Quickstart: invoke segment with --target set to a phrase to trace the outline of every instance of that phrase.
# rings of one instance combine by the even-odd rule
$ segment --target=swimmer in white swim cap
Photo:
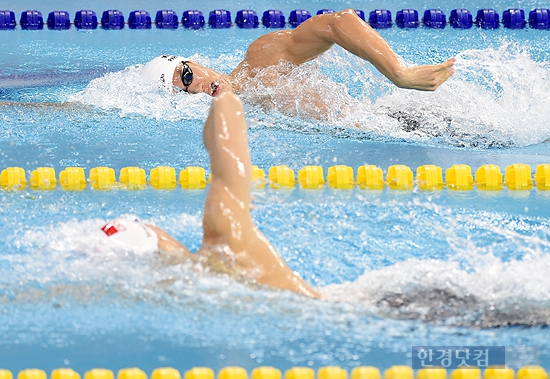
[[[148,62],[143,68],[141,72],[141,76],[143,80],[153,82],[160,83],[174,87],[186,92],[190,92],[189,87],[195,82],[192,93],[205,92],[212,96],[216,96],[219,93],[230,90],[231,86],[223,75],[212,70],[206,69],[192,61],[184,57],[171,55],[161,55]],[[190,66],[196,66],[194,73]]]
[[[159,81],[163,76],[165,84],[172,80],[171,84],[189,93],[206,93],[214,97],[226,91],[242,92],[247,85],[261,69],[277,65],[282,61],[287,61],[297,66],[314,59],[328,50],[335,44],[340,46],[357,56],[372,63],[377,69],[398,87],[426,91],[434,91],[454,73],[453,66],[456,59],[452,58],[441,64],[420,66],[409,68],[403,66],[395,53],[384,39],[365,22],[358,17],[352,8],[343,11],[313,16],[293,30],[279,30],[263,35],[249,46],[244,58],[230,74],[226,75],[181,57],[165,56],[155,58],[144,67],[143,77]],[[274,87],[278,83],[280,74],[275,74],[270,77],[262,77],[261,86]]]
[[[164,84],[172,85],[173,81],[178,79],[178,75],[183,86],[182,90],[187,91],[187,87],[190,85],[193,78],[193,74],[187,66],[185,70],[176,71],[179,65],[185,65],[189,60],[181,56],[167,55],[162,55],[155,58],[146,64],[141,71],[141,76],[144,80],[154,82],[160,82]],[[181,76],[177,74],[181,72]]]
[[[103,233],[114,242],[133,251],[137,249],[145,254],[160,252],[177,262],[188,260],[202,264],[212,271],[222,272],[236,278],[241,278],[252,283],[293,291],[312,297],[320,297],[312,288],[291,269],[255,225],[250,215],[251,163],[246,131],[246,123],[241,102],[234,94],[226,92],[213,100],[210,111],[203,130],[203,140],[210,157],[212,176],[203,212],[203,236],[201,248],[193,255],[188,249],[165,232],[151,225],[146,225],[139,221],[120,219],[105,224],[102,228]]]
[[[127,250],[139,255],[151,255],[155,253],[166,253],[173,257],[177,253],[181,258],[194,258],[186,247],[178,242],[172,237],[162,230],[152,225],[146,224],[136,219],[118,218],[108,222],[101,227],[102,234],[112,243],[120,248]]]
[[[106,237],[116,245],[122,248],[128,249],[143,254],[151,254],[157,252],[159,249],[159,242],[157,233],[147,225],[137,220],[121,219],[116,219],[104,225],[101,229]]]

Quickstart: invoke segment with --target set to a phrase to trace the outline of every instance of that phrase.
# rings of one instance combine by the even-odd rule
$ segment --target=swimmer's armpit
[[[158,246],[161,256],[166,259],[168,264],[174,264],[183,263],[188,261],[195,260],[195,255],[190,252],[186,247],[171,236],[167,233],[161,229],[151,225],[146,226],[150,228],[157,234],[158,240]]]

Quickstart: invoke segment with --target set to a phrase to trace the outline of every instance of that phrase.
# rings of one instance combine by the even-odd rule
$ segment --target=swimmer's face
[[[172,83],[175,86],[189,93],[205,93],[215,97],[220,94],[228,91],[232,92],[232,87],[226,75],[220,73],[214,70],[204,67],[193,61],[187,61],[178,64],[174,72]]]

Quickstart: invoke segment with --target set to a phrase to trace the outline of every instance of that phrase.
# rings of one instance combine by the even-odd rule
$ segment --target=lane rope
[[[234,22],[228,9],[216,9],[209,12],[207,20],[200,10],[185,10],[180,20],[177,13],[171,9],[157,10],[154,21],[147,10],[135,10],[130,13],[127,21],[121,11],[114,9],[103,11],[100,19],[94,10],[80,10],[76,12],[72,23],[68,11],[58,10],[49,13],[45,24],[43,14],[37,10],[27,10],[22,12],[19,21],[20,28],[24,30],[43,30],[45,25],[52,30],[69,30],[73,24],[77,29],[94,30],[99,26],[104,29],[115,30],[123,29],[126,25],[131,29],[151,29],[153,24],[160,29],[177,29],[180,25],[186,29],[200,29],[206,26],[217,29],[231,28],[235,23],[240,28],[258,28],[260,23],[267,28],[284,28],[287,24],[291,27],[296,27],[312,16],[307,9],[296,9],[290,12],[287,23],[285,14],[276,8],[264,11],[260,20],[256,11],[249,9],[238,10]],[[424,9],[423,17],[419,18],[419,12],[414,9],[402,9],[396,12],[396,16],[393,20],[391,11],[387,9],[377,9],[370,11],[367,18],[363,10],[358,9],[354,10],[358,16],[374,28],[380,29],[391,28],[394,24],[401,28],[417,28],[421,26],[428,28],[444,29],[447,24],[456,29],[468,29],[474,26],[485,29],[498,29],[501,25],[510,29],[524,29],[528,24],[531,29],[550,30],[550,8],[536,8],[530,11],[526,21],[525,12],[522,8],[508,8],[501,15],[492,8],[478,9],[475,18],[468,9],[458,8],[451,10],[448,20],[446,14],[439,8]],[[14,30],[17,25],[15,12],[8,10],[0,10],[0,30]],[[334,13],[334,9],[319,9],[316,14]]]
[[[440,367],[429,367],[418,369],[415,376],[411,366],[404,366],[394,365],[384,371],[383,376],[378,368],[371,366],[361,366],[353,368],[350,374],[351,379],[447,379],[447,369]],[[547,373],[540,365],[522,366],[515,374],[513,369],[503,366],[485,367],[483,374],[483,379],[514,379],[514,375],[518,379],[547,379]],[[348,379],[348,372],[338,366],[324,366],[315,371],[308,367],[292,367],[284,372],[284,379]],[[269,366],[255,367],[250,374],[250,379],[283,379],[281,370]],[[482,379],[480,368],[472,366],[451,369],[450,379]],[[248,373],[244,368],[235,366],[228,366],[221,369],[218,373],[217,379],[248,379]],[[215,379],[214,370],[207,367],[194,367],[184,373],[184,379]],[[172,367],[156,368],[151,374],[150,379],[182,379],[180,372]],[[125,368],[118,371],[116,379],[148,379],[147,374],[139,368]],[[84,379],[115,379],[113,370],[96,368],[85,372]],[[79,373],[69,368],[62,368],[51,371],[50,379],[80,379],[81,377]],[[26,369],[18,372],[17,379],[48,379],[45,371],[38,369]],[[0,379],[13,379],[12,371],[0,369]]]
[[[263,189],[267,185],[273,189],[293,189],[297,187],[306,190],[322,189],[327,186],[333,189],[348,190],[358,187],[364,190],[381,190],[387,187],[391,190],[410,191],[416,187],[423,191],[439,191],[445,188],[454,191],[470,191],[476,188],[483,191],[500,191],[505,188],[516,191],[528,191],[534,189],[545,191],[550,190],[550,164],[541,164],[536,167],[534,175],[529,165],[518,163],[506,167],[503,175],[499,166],[492,164],[481,165],[472,175],[472,168],[465,164],[455,164],[445,170],[445,181],[442,168],[435,165],[424,165],[417,167],[415,176],[410,166],[402,165],[393,165],[388,167],[385,174],[379,166],[367,164],[360,166],[355,170],[350,166],[338,165],[328,167],[326,175],[322,166],[304,166],[295,174],[294,170],[285,165],[273,166],[269,168],[267,178],[264,170],[257,166],[252,167],[251,176],[254,189]],[[31,171],[27,182],[27,174],[22,167],[8,167],[0,173],[0,185],[3,190],[23,190],[28,187],[33,190],[55,190],[59,187],[66,191],[80,191],[90,187],[95,190],[111,190],[115,189],[140,190],[149,187],[160,190],[173,190],[179,185],[182,189],[195,190],[205,189],[212,179],[203,167],[189,166],[179,171],[177,179],[175,167],[159,166],[151,169],[148,176],[142,167],[124,167],[119,170],[118,181],[113,167],[100,167],[90,168],[87,179],[83,167],[66,167],[57,176],[53,167],[39,167]]]

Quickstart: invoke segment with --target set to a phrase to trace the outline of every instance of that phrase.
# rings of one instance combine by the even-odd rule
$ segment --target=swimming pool
[[[81,372],[94,367],[118,368],[136,366],[148,371],[163,365],[184,369],[202,364],[209,367],[274,365],[282,369],[297,365],[318,367],[334,363],[348,369],[366,363],[382,368],[409,363],[412,345],[494,345],[539,347],[541,365],[550,369],[549,333],[550,197],[542,191],[452,192],[333,190],[255,191],[255,221],[288,263],[327,298],[320,302],[291,294],[247,287],[228,279],[201,275],[185,267],[159,267],[155,262],[102,249],[90,230],[113,217],[129,213],[163,228],[195,251],[200,245],[203,191],[159,191],[149,188],[141,191],[41,191],[1,192],[0,309],[0,366],[16,371],[31,366],[47,369],[68,366]],[[254,105],[255,92],[244,95],[253,163],[265,169],[284,163],[296,171],[307,164],[359,166],[366,163],[380,166],[436,164],[444,168],[460,162],[476,168],[489,162],[500,165],[550,163],[549,68],[548,31],[531,30],[404,30],[393,28],[380,32],[408,63],[431,63],[458,55],[456,77],[433,94],[394,90],[376,71],[338,48],[296,72],[296,82],[306,76],[333,101],[333,112],[322,122],[291,114],[283,100],[286,87],[272,94],[281,107],[267,110]],[[227,30],[124,30],[1,32],[0,100],[83,103],[75,108],[17,107],[1,108],[0,168],[19,165],[29,172],[39,166],[83,168],[140,166],[147,171],[159,165],[209,167],[200,129],[211,100],[205,96],[172,96],[138,87],[139,65],[161,53],[180,53],[227,73],[243,56],[245,47],[267,29],[241,30],[234,27]],[[0,9],[49,11],[118,8],[126,14],[131,10],[188,9],[175,1],[107,2],[59,1],[48,5],[32,0],[16,6],[0,1]],[[217,8],[266,10],[275,7],[288,14],[291,10],[352,7],[368,11],[382,5],[374,3],[323,1],[238,2],[227,4],[207,0],[196,6],[204,12]],[[426,9],[425,3],[389,1],[382,6],[394,11],[403,8]],[[500,1],[490,5],[499,10],[515,6],[531,9],[536,5]],[[437,4],[446,11],[460,5],[474,11],[481,6],[472,2]],[[530,364],[537,354],[523,354],[514,364]]]

